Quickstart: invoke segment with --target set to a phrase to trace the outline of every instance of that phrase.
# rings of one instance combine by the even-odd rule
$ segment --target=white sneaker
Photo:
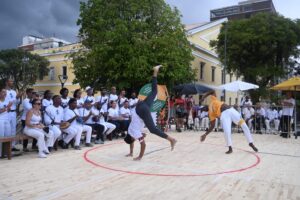
[[[38,156],[40,158],[47,158],[47,155],[43,153],[39,153]]]
[[[50,153],[48,149],[44,149],[46,150],[43,150],[43,153],[47,155],[47,154],[51,154]]]

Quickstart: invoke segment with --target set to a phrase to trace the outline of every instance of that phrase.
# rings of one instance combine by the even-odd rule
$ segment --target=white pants
[[[83,125],[82,128],[83,132],[86,132],[86,143],[90,143],[91,141],[92,131],[92,127],[87,125]]]
[[[196,117],[195,119],[194,126],[196,130],[197,128],[197,131],[200,127],[200,122],[198,117]]]
[[[11,130],[10,136],[14,136],[16,135],[16,131],[17,121],[16,111],[12,112],[7,113],[9,114],[9,118],[10,122]],[[16,144],[16,141],[13,141],[12,144],[13,148]]]
[[[253,128],[253,124],[252,126],[253,119],[252,118],[248,120],[248,124],[247,124],[250,130],[254,129]]]
[[[209,128],[209,118],[207,117],[205,117],[201,119],[201,128],[202,128],[204,129]]]
[[[274,119],[272,120],[266,119],[265,122],[267,131],[270,131],[271,130],[270,126],[270,122],[274,122],[275,128],[275,129],[277,132],[279,127],[280,121],[278,119]]]
[[[219,125],[219,121],[218,117],[215,121],[215,127],[213,128],[218,129]]]
[[[67,145],[74,137],[75,139],[75,145],[78,146],[80,145],[80,141],[82,132],[82,126],[76,125],[69,125],[71,126],[66,129],[63,131],[67,133],[67,135],[63,140]]]
[[[248,127],[245,122],[242,123],[243,120],[239,112],[237,112],[233,107],[222,112],[221,117],[222,127],[224,132],[224,136],[227,144],[227,146],[232,146],[231,134],[231,130],[232,122],[236,124],[237,125],[239,125],[239,123],[241,123],[240,125],[245,135],[248,142],[248,143],[252,143],[253,141],[250,131]]]
[[[0,119],[0,138],[3,137],[7,137],[11,135],[11,128],[10,121],[8,120],[4,120]],[[2,154],[2,143],[0,143],[0,157]]]
[[[117,127],[113,124],[108,122],[101,122],[103,123],[99,123],[104,126],[104,134],[105,132],[107,136],[108,135]]]
[[[59,125],[49,125],[49,129],[53,132],[53,141],[50,145],[49,143],[49,147],[53,147],[54,144],[56,140],[60,137],[62,132],[61,131],[59,127],[57,126]]]
[[[10,121],[11,131],[10,135],[13,136],[17,135],[16,134],[16,124],[17,126],[16,112],[9,112],[9,117]]]
[[[45,142],[45,134],[43,130],[42,129],[34,128],[30,128],[26,127],[25,126],[24,131],[25,134],[34,138],[37,139],[37,146],[38,144],[39,153],[43,153],[43,151],[48,151],[47,147],[49,147],[49,144],[53,143],[53,133],[50,129],[49,132],[47,135],[47,139]]]

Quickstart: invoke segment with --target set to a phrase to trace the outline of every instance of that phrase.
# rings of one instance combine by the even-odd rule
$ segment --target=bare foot
[[[137,157],[132,159],[135,161],[139,161],[143,158],[141,157]]]
[[[248,145],[256,152],[258,152],[258,149],[253,145],[255,144],[251,143]]]
[[[158,65],[154,67],[153,66],[153,70],[158,72],[160,68],[161,66],[162,68],[162,65]]]
[[[132,157],[134,155],[130,153],[126,155],[124,156],[126,157]]]
[[[170,144],[171,142],[171,151],[173,151],[176,143],[177,143],[177,140],[175,139],[171,139]]]

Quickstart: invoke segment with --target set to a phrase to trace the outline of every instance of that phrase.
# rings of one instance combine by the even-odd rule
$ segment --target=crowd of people
[[[264,133],[271,134],[275,134],[280,133],[280,136],[287,138],[292,129],[294,128],[293,121],[295,102],[291,92],[287,92],[282,101],[280,101],[277,105],[274,103],[258,103],[254,105],[253,104],[249,96],[245,96],[242,100],[239,106],[233,106],[241,115],[245,120],[247,124],[251,131],[260,134]],[[208,112],[209,110],[208,106],[204,105],[196,105],[194,100],[192,96],[182,95],[183,96],[171,97],[170,102],[170,123],[176,123],[176,130],[180,132],[184,129],[192,129],[204,131],[208,130],[210,123]],[[220,129],[221,121],[217,118],[215,123],[214,130],[217,131]]]
[[[85,87],[86,96],[82,96],[82,90],[78,89],[74,91],[73,98],[69,97],[69,90],[66,88],[62,88],[59,94],[52,94],[50,90],[46,90],[42,96],[41,96],[31,88],[26,89],[26,94],[16,92],[13,88],[13,80],[7,79],[5,87],[0,89],[0,121],[1,137],[8,137],[16,135],[17,119],[17,109],[19,105],[22,110],[21,119],[23,129],[23,133],[33,138],[32,149],[38,150],[38,157],[45,158],[53,149],[57,150],[58,145],[65,149],[69,148],[70,144],[76,150],[81,150],[80,145],[83,135],[85,146],[92,147],[92,134],[97,135],[93,142],[96,144],[103,144],[106,139],[111,140],[114,138],[124,137],[128,129],[131,118],[131,114],[138,101],[135,91],[132,93],[130,99],[126,98],[125,90],[121,90],[119,96],[116,91],[116,87],[112,87],[109,94],[103,89],[100,96],[95,98],[93,88],[89,87]],[[28,152],[28,140],[23,140],[23,151]],[[16,148],[16,142],[12,146],[12,151],[21,151]],[[2,147],[0,142],[0,156]]]

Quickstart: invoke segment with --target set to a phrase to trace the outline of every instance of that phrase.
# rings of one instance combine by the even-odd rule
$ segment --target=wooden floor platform
[[[253,153],[246,140],[242,134],[233,134],[234,153],[230,155],[223,153],[227,150],[222,133],[212,133],[204,143],[200,143],[199,138],[202,133],[190,131],[180,133],[170,132],[178,141],[176,148],[171,152],[167,141],[149,133],[146,139],[146,154],[142,161],[135,161],[123,155],[128,153],[129,147],[121,140],[116,140],[89,148],[84,147],[81,151],[70,150],[60,150],[55,152],[45,159],[37,158],[37,154],[33,152],[28,153],[10,160],[0,159],[0,199],[38,199],[42,200],[59,199],[118,199],[130,200],[153,199],[205,199],[209,200],[216,199],[291,199],[300,200],[300,140],[282,138],[277,135],[253,135],[259,153]],[[135,155],[138,155],[139,143],[135,144]]]

